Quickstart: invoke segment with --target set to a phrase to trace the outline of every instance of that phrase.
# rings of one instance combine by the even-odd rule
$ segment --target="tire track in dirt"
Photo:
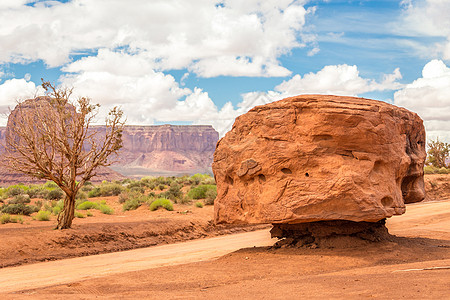
[[[269,229],[216,237],[179,243],[113,253],[48,262],[0,269],[0,290],[4,293],[39,288],[54,285],[73,282],[81,280],[100,277],[113,274],[142,270],[164,266],[189,263],[213,259],[242,248],[268,246],[274,243],[270,236]]]

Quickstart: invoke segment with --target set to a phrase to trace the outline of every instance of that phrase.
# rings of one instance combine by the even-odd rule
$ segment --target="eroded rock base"
[[[331,221],[324,221],[307,223],[293,224],[274,224],[270,232],[272,237],[281,239],[273,245],[274,248],[296,247],[317,248],[345,248],[359,246],[374,242],[388,241],[392,239],[385,225],[385,219],[375,222],[357,222],[341,220]]]

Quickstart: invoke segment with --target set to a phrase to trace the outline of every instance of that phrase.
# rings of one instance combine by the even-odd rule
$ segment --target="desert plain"
[[[176,205],[174,211],[159,210],[154,213],[142,208],[133,211],[76,220],[73,229],[58,231],[43,222],[31,221],[26,224],[5,224],[0,226],[0,252],[1,256],[0,283],[0,298],[5,299],[227,299],[233,298],[250,299],[267,299],[330,298],[337,299],[360,298],[399,299],[446,299],[450,293],[450,175],[425,175],[428,196],[425,202],[408,204],[406,214],[388,219],[387,226],[392,237],[389,241],[375,242],[361,241],[357,243],[339,240],[325,248],[297,247],[274,248],[269,232],[270,226],[264,225],[251,227],[213,226],[213,206],[198,208],[192,205]],[[104,199],[113,206],[114,197]]]

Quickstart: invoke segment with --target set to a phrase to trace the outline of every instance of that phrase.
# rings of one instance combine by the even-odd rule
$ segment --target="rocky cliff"
[[[218,138],[218,133],[210,125],[162,125],[160,126],[126,126],[123,136],[123,147],[117,159],[117,162],[111,167],[115,170],[127,176],[162,175],[167,175],[190,174],[200,172],[211,172],[211,167],[213,155]]]
[[[166,176],[184,174],[191,174],[199,172],[211,172],[211,167],[213,155],[218,138],[218,133],[209,125],[163,125],[159,126],[126,126],[123,135],[123,147],[117,157],[113,158],[115,162],[110,168],[117,172],[102,171],[97,180],[113,180],[121,178],[120,174],[130,177],[139,177],[149,175],[161,175]],[[0,184],[29,183],[34,181],[30,179],[18,174],[14,174],[8,171],[0,163]],[[4,143],[6,128],[0,126],[0,144]],[[91,129],[100,133],[106,129],[101,126],[95,126]]]

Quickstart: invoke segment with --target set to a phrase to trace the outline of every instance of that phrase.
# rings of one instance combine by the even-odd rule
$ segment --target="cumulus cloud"
[[[25,79],[10,79],[0,84],[0,125],[5,126],[7,121],[6,114],[9,108],[14,108],[14,100],[23,100],[35,97],[43,94],[43,89],[32,82]]]
[[[322,94],[345,95],[354,96],[368,92],[375,91],[391,90],[399,88],[402,85],[396,81],[402,77],[399,69],[395,69],[392,74],[384,75],[383,81],[380,83],[372,79],[367,79],[360,76],[356,65],[351,66],[345,64],[341,65],[330,65],[326,66],[321,70],[316,73],[309,73],[302,76],[298,74],[293,77],[289,80],[282,83],[274,89],[279,92],[284,96],[289,96],[301,94]]]
[[[304,0],[261,0],[241,1],[233,0],[213,1],[197,0],[187,1],[165,0],[146,1],[136,0],[100,0],[96,1],[80,0],[63,3],[51,1],[39,2],[33,5],[24,5],[27,1],[22,0],[12,5],[1,5],[0,18],[2,22],[0,29],[0,62],[24,63],[41,59],[51,67],[60,66],[70,61],[70,55],[87,50],[127,48],[132,54],[143,54],[140,58],[155,66],[157,70],[181,69],[186,68],[200,76],[209,77],[224,75],[229,76],[286,76],[291,73],[279,64],[278,58],[295,48],[302,47],[315,41],[303,41],[301,33],[304,28],[306,15],[315,11],[304,9]]]
[[[401,2],[404,10],[400,22],[396,24],[397,30],[402,34],[409,36],[413,35],[418,36],[440,37],[444,39],[440,42],[424,45],[421,43],[414,43],[410,46],[414,46],[418,52],[425,56],[439,56],[446,60],[450,59],[450,0],[418,0],[414,1],[408,0]]]
[[[394,104],[402,106],[419,114],[423,119],[429,138],[434,138],[437,136],[450,142],[450,68],[444,64],[442,60],[432,60],[424,66],[422,73],[422,77],[415,80],[394,94]]]

